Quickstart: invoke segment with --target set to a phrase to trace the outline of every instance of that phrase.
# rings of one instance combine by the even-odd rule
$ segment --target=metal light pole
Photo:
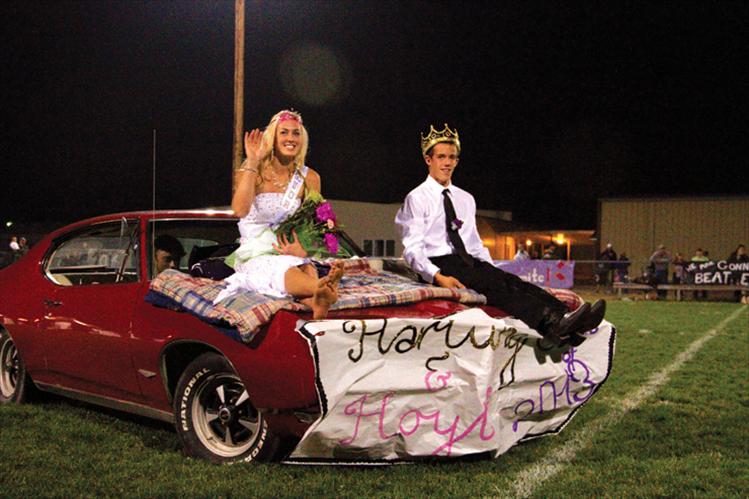
[[[232,173],[232,195],[236,187],[236,177],[235,172],[242,162],[243,150],[243,134],[244,130],[243,123],[244,93],[244,65],[245,13],[244,0],[235,0],[235,47],[234,70],[234,133],[233,150]]]

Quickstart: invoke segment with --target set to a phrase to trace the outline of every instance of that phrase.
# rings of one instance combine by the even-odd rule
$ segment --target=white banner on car
[[[389,462],[427,457],[455,457],[487,452],[496,457],[521,440],[558,432],[605,381],[611,369],[615,334],[614,328],[606,321],[587,334],[587,339],[580,346],[563,349],[548,347],[540,336],[521,321],[511,318],[495,319],[476,307],[443,318],[429,319],[404,318],[356,320],[329,320],[304,323],[298,331],[308,339],[315,359],[318,390],[322,415],[308,430],[289,458],[291,462]]]

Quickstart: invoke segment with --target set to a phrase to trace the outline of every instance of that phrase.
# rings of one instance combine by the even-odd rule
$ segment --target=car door
[[[93,394],[128,400],[141,399],[139,387],[133,367],[130,348],[132,318],[135,302],[142,294],[142,285],[137,219],[119,221],[97,224],[58,239],[45,264],[45,274],[56,285],[51,295],[43,299],[47,310],[43,326],[49,371],[57,374],[61,387]]]

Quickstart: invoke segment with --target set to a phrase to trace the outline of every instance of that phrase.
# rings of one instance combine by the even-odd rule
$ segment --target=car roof
[[[161,219],[190,218],[200,219],[210,218],[234,220],[239,219],[230,208],[222,207],[216,208],[190,209],[154,210],[148,210],[123,212],[101,215],[81,220],[57,229],[50,234],[53,237],[77,228],[104,222],[115,221],[122,219],[122,218],[131,219],[135,218],[148,220],[155,219]]]

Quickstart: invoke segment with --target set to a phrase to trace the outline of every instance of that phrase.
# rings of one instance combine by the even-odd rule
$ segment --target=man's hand
[[[273,244],[273,248],[280,254],[285,255],[290,255],[303,258],[307,256],[307,253],[300,243],[296,231],[292,229],[291,235],[293,238],[293,242],[291,242],[282,234],[277,237],[278,244]]]
[[[433,282],[434,284],[440,287],[449,288],[454,288],[465,289],[465,286],[457,279],[453,277],[442,275],[439,271],[434,275]]]

